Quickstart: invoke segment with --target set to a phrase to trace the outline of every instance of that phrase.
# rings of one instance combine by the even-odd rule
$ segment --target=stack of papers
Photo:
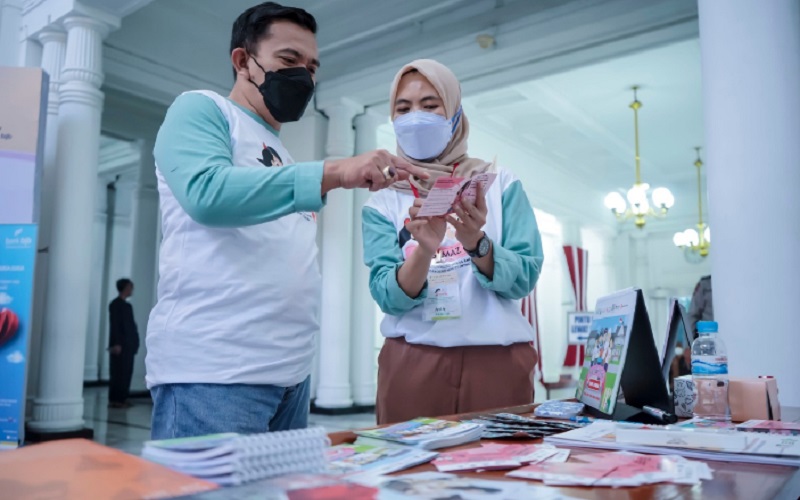
[[[800,435],[800,423],[785,422],[770,420],[749,420],[741,424],[740,424],[735,427],[737,431],[756,432],[789,436],[796,436]]]
[[[531,499],[544,500],[573,500],[574,498],[562,494],[556,489],[533,485],[520,481],[483,480],[436,472],[424,472],[390,477],[376,477],[364,485],[379,488],[379,494],[376,498],[382,500],[435,499],[482,500],[486,499],[509,500]],[[356,497],[323,497],[327,498],[346,498],[350,499]],[[313,498],[324,498],[320,496]]]
[[[537,463],[545,461],[564,462],[569,458],[569,450],[562,450],[549,445],[526,445],[518,444],[510,445],[490,443],[479,447],[442,453],[433,463],[440,472],[474,471],[481,470],[497,470],[512,469],[520,467],[524,464]]]
[[[584,424],[564,422],[557,422],[550,420],[539,420],[508,413],[499,413],[486,415],[465,422],[481,424],[484,428],[482,438],[487,439],[531,438],[535,439],[579,428]]]
[[[595,422],[583,428],[544,438],[546,443],[561,446],[636,451],[634,452],[672,455],[679,449],[682,456],[707,460],[734,462],[785,465],[800,467],[800,436],[787,436],[735,431],[723,429],[706,429],[698,427],[688,429],[677,426],[658,426],[641,424],[606,422]]]
[[[384,428],[356,432],[360,437],[356,440],[357,445],[365,444],[375,446],[400,445],[411,446],[422,449],[427,450],[456,446],[479,440],[483,431],[483,426],[475,423],[463,423],[427,418],[420,418],[397,424]]]
[[[677,455],[663,456],[644,455],[627,452],[612,452],[581,455],[571,462],[566,463],[544,462],[530,465],[506,474],[509,477],[537,480],[543,481],[546,485],[561,486],[592,486],[631,487],[664,482],[691,485],[699,484],[702,479],[712,480],[711,471],[706,463],[690,461]]]
[[[431,461],[439,454],[435,452],[422,450],[411,447],[382,447],[367,445],[343,444],[328,449],[326,453],[329,463],[329,469],[332,473],[350,476],[361,474],[389,474]]]

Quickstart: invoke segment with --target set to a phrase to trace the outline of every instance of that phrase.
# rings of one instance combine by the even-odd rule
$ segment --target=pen
[[[670,424],[676,423],[678,419],[675,415],[653,407],[649,406],[643,406],[642,411],[660,420],[665,423]]]

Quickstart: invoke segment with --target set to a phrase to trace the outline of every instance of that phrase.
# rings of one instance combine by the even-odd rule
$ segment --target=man
[[[313,94],[318,60],[315,19],[304,10],[266,2],[244,11],[233,24],[230,54],[235,82],[228,98],[208,91],[186,92],[173,102],[158,135],[154,151],[161,204],[163,238],[161,243],[158,300],[150,316],[147,335],[147,382],[154,399],[152,435],[155,439],[228,432],[252,433],[306,427],[309,405],[309,379],[320,312],[321,280],[317,262],[315,213],[323,207],[326,194],[336,188],[368,188],[375,192],[411,175],[427,178],[425,172],[384,151],[373,151],[350,159],[296,164],[277,136],[283,123],[299,120]]]
[[[134,286],[130,279],[125,278],[117,280],[116,284],[118,295],[109,305],[109,313],[110,335],[109,343],[110,365],[109,408],[126,408],[130,406],[127,400],[129,394],[135,356],[138,351],[140,343],[137,326],[134,319],[132,306],[126,301],[133,294]]]

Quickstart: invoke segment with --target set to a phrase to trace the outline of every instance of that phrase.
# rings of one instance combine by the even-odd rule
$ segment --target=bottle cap
[[[698,333],[718,333],[718,323],[714,321],[698,321],[696,326]]]

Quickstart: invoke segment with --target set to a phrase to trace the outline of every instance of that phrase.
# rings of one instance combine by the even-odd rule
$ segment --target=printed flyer
[[[584,360],[576,393],[576,398],[585,404],[608,414],[613,413],[620,391],[621,374],[627,353],[629,337],[636,307],[637,293],[635,289],[630,288],[599,299],[593,317],[586,347]]]

